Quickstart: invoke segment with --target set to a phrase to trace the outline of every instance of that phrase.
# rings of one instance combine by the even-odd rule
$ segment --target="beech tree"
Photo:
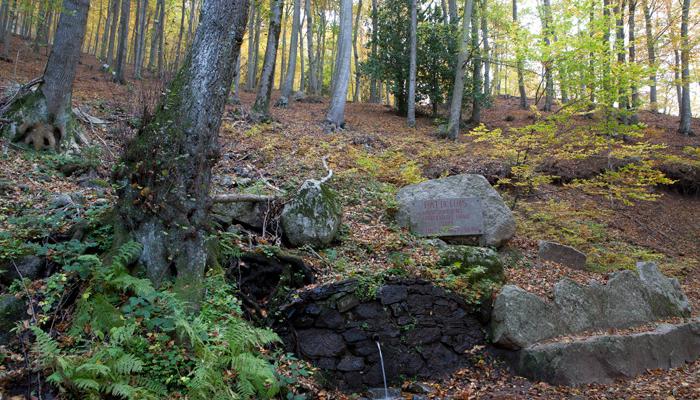
[[[468,58],[470,49],[470,27],[471,17],[473,10],[473,0],[465,0],[464,8],[464,12],[459,50],[455,67],[455,75],[451,101],[449,119],[445,134],[448,139],[456,140],[460,129],[461,120],[462,102],[464,91],[464,73]]]
[[[264,121],[270,119],[269,107],[273,83],[275,66],[276,62],[277,48],[279,40],[281,21],[282,0],[270,0],[270,16],[267,45],[264,58],[262,71],[258,85],[256,99],[251,111],[251,119],[255,121]]]
[[[517,50],[518,46],[516,44],[516,69],[517,73],[518,89],[520,100],[520,109],[528,109],[527,98],[524,80],[524,65],[522,57]],[[518,11],[517,0],[512,0],[512,16],[513,22],[516,27],[516,30],[519,30]]]
[[[694,134],[691,128],[691,115],[690,78],[689,62],[690,60],[690,42],[688,32],[690,4],[691,0],[683,0],[682,6],[681,27],[681,78],[682,94],[679,106],[680,116],[680,124],[679,131],[681,134],[689,136]]]
[[[296,71],[297,54],[299,30],[300,30],[300,4],[301,0],[293,0],[292,31],[290,41],[289,62],[286,73],[286,77],[283,84],[280,97],[277,103],[278,106],[285,107],[287,106],[293,89],[293,84]]]
[[[325,121],[327,132],[334,131],[338,129],[342,129],[345,125],[344,116],[347,94],[350,76],[352,43],[352,0],[340,0],[340,22],[338,38],[338,47],[336,55],[336,79]]]
[[[63,0],[59,22],[54,37],[54,42],[41,80],[36,91],[26,91],[13,102],[5,105],[0,111],[0,116],[13,121],[9,129],[15,131],[14,140],[20,140],[39,132],[45,132],[33,139],[35,147],[42,147],[54,141],[64,150],[88,143],[72,111],[72,87],[80,57],[81,48],[85,33],[89,8],[89,0]],[[48,140],[39,146],[36,140]]]
[[[189,53],[178,73],[168,87],[153,117],[141,128],[136,136],[127,146],[115,176],[121,184],[117,206],[119,231],[124,241],[132,238],[144,247],[139,261],[144,265],[148,276],[158,287],[165,279],[174,278],[184,295],[195,300],[201,295],[199,287],[208,259],[210,188],[212,169],[219,155],[218,133],[226,99],[233,79],[235,64],[243,37],[249,0],[207,0],[202,5],[201,20]]]
[[[410,35],[409,45],[410,49],[409,81],[407,113],[407,123],[409,127],[415,127],[416,123],[415,110],[416,86],[417,54],[417,0],[411,0]]]
[[[130,18],[130,0],[122,0],[119,34],[119,39],[116,62],[116,67],[114,81],[123,84],[126,82],[125,77],[125,67],[127,55],[128,45],[129,20]]]

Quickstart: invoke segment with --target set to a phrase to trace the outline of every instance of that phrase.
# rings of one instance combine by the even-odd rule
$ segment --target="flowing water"
[[[386,400],[390,400],[389,393],[386,376],[385,371],[384,362],[380,344],[378,340],[376,342],[379,354],[382,373],[384,385],[384,392],[385,394],[384,399]]]

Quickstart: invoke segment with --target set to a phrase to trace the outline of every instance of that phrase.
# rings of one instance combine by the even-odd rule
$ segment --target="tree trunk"
[[[116,71],[114,79],[115,82],[122,84],[126,83],[125,75],[126,63],[126,58],[128,46],[129,18],[130,20],[130,0],[122,0],[119,35],[119,40],[116,63]]]
[[[240,87],[241,65],[241,57],[240,52],[236,59],[236,63],[234,79],[234,88],[232,97],[230,103],[236,105],[240,104]]]
[[[377,45],[378,13],[377,4],[378,0],[372,0],[372,13],[371,17],[372,31],[371,38],[372,42],[371,47],[371,55],[373,59],[377,59]],[[381,88],[378,87],[378,82],[376,78],[372,75],[370,82],[370,103],[381,103]]]
[[[649,107],[651,111],[655,113],[658,112],[657,89],[656,57],[655,46],[655,38],[653,33],[652,18],[652,10],[648,3],[648,0],[643,0],[643,5],[645,21],[646,44],[647,46],[648,62],[651,72],[649,77],[650,81],[649,90]]]
[[[12,33],[11,30],[11,26],[13,18],[13,11],[10,5],[9,0],[3,0],[2,6],[3,10],[0,14],[0,32],[2,39],[2,51],[0,54],[0,59],[9,60],[9,53],[10,41]]]
[[[344,113],[350,76],[350,68],[352,44],[352,0],[341,0],[340,5],[340,23],[338,37],[338,47],[336,59],[336,78],[332,95],[330,101],[330,105],[325,119],[326,131],[329,132],[344,128],[345,123],[344,118]]]
[[[360,20],[362,7],[362,0],[358,0],[358,5],[357,12],[355,20],[355,25],[353,31],[353,48],[355,71],[355,86],[353,94],[353,102],[358,102],[360,97],[360,77],[361,79],[360,68],[359,55],[357,46],[358,34],[360,24]]]
[[[691,128],[691,113],[690,80],[689,61],[690,63],[690,45],[688,28],[689,22],[690,0],[683,0],[681,23],[681,78],[682,94],[680,106],[680,124],[679,131],[681,134],[690,136],[694,134]]]
[[[483,3],[479,2],[479,7],[475,8],[472,17],[472,24],[471,33],[472,41],[471,45],[472,53],[473,70],[472,79],[472,105],[471,116],[469,121],[474,124],[479,124],[481,121],[481,108],[482,86],[482,73],[481,75],[482,57],[479,45],[479,15],[484,12]]]
[[[464,70],[468,60],[470,45],[470,29],[471,15],[473,11],[473,0],[465,0],[461,37],[459,51],[455,68],[455,76],[451,101],[449,120],[445,134],[449,139],[456,140],[460,129],[462,105],[462,100],[464,92]]]
[[[313,39],[313,14],[310,0],[305,0],[306,27],[308,62],[308,84],[309,92],[314,95],[317,95],[319,91],[319,86],[316,71],[316,61],[314,56]]]
[[[300,70],[300,78],[299,91],[304,92],[306,85],[305,65],[304,54],[304,46],[303,23],[304,19],[302,16],[300,20],[299,41],[299,48]]]
[[[211,170],[219,155],[220,147],[217,138],[226,99],[233,78],[235,62],[243,36],[248,5],[246,0],[206,0],[202,6],[202,19],[194,39],[191,50],[150,123],[143,127],[126,149],[120,168],[115,175],[122,183],[117,204],[118,219],[120,231],[142,244],[143,250],[140,259],[146,270],[147,275],[157,286],[170,277],[176,278],[176,286],[185,298],[196,301],[201,297],[200,283],[207,264],[210,233],[209,223]]]
[[[136,0],[141,2],[140,11],[138,34],[138,41],[134,67],[134,74],[136,79],[142,79],[142,70],[145,51],[145,44],[147,21],[146,15],[146,11],[148,8],[148,0]]]
[[[264,58],[263,66],[257,91],[256,99],[251,111],[251,118],[255,121],[265,121],[270,119],[269,109],[271,93],[273,85],[274,74],[278,44],[280,34],[281,16],[281,11],[283,0],[270,0],[270,16],[267,45]]]
[[[542,110],[545,111],[550,111],[552,110],[554,95],[553,66],[553,62],[552,55],[550,54],[542,61],[544,62],[545,84],[545,101]],[[543,40],[546,47],[551,49],[552,30],[551,5],[550,0],[543,0],[542,22],[543,28]]]
[[[282,8],[281,31],[281,46],[280,50],[281,58],[280,70],[279,79],[279,85],[278,85],[280,92],[283,88],[286,75],[287,60],[286,57],[286,31],[287,25],[289,18],[289,4],[287,4]]]
[[[108,49],[106,63],[113,67],[114,62],[114,52],[118,23],[119,20],[120,0],[114,0],[112,4],[112,8],[111,12],[112,16],[112,23],[110,27]]]
[[[637,0],[629,0],[628,19],[628,26],[629,34],[628,32],[629,44],[629,60],[630,64],[635,64],[636,62],[635,28],[635,19]],[[630,122],[635,125],[638,121],[637,110],[639,106],[639,95],[637,86],[633,78],[631,85],[631,91]]]
[[[10,119],[17,125],[21,125],[17,131],[18,135],[13,140],[25,140],[25,144],[32,142],[37,150],[46,147],[68,149],[78,144],[85,144],[86,140],[81,131],[79,123],[74,119],[71,106],[72,87],[80,57],[83,40],[85,36],[89,6],[89,0],[63,0],[59,23],[55,36],[55,41],[50,53],[43,76],[43,81],[35,92],[31,92],[9,105],[9,109],[4,113],[3,117]]]
[[[481,17],[481,26],[483,45],[482,55],[483,67],[483,94],[486,99],[490,98],[491,89],[490,68],[490,47],[488,37],[487,11],[488,9],[487,4],[487,0],[482,0]]]
[[[409,47],[410,45],[409,58],[409,82],[407,102],[407,123],[409,127],[415,127],[416,123],[415,110],[416,84],[417,56],[417,0],[411,0],[410,7],[411,7],[410,32]]]
[[[247,70],[246,90],[250,91],[254,90],[256,81],[256,72],[254,64],[254,52],[256,48],[254,40],[256,9],[256,0],[251,1],[248,25],[248,47]]]
[[[154,21],[151,35],[150,50],[149,55],[148,70],[154,73],[157,64],[158,54],[157,55],[158,50],[159,26],[162,22],[160,19],[160,11],[164,4],[164,0],[157,0],[155,10],[153,15],[154,17]]]
[[[619,2],[615,4],[613,11],[616,19],[616,33],[615,50],[617,53],[617,62],[620,67],[626,63],[626,56],[624,28],[624,13],[626,2],[626,0],[619,0]],[[623,123],[627,124],[629,121],[627,114],[629,107],[628,91],[623,82],[618,82],[618,109],[622,111],[620,117]]]
[[[293,86],[296,70],[297,56],[299,29],[300,31],[300,16],[301,0],[293,0],[292,27],[288,65],[286,73],[286,78],[283,85],[280,99],[277,103],[278,106],[286,107],[293,90]]]
[[[107,13],[104,30],[102,36],[100,50],[100,59],[104,62],[106,58],[108,45],[108,40],[110,29],[113,19],[113,7],[112,3],[117,0],[109,0],[108,2]]]
[[[179,68],[181,53],[181,46],[183,38],[184,32],[185,17],[186,5],[186,0],[182,0],[182,6],[180,23],[178,36],[178,40],[176,45],[176,49],[175,68]]]
[[[159,76],[162,77],[164,69],[164,55],[165,57],[164,47],[165,27],[164,29],[165,21],[165,1],[163,0],[162,5],[161,3],[160,13],[158,17],[159,21],[158,28],[158,52],[157,50],[158,60],[157,70]]]
[[[516,63],[518,86],[519,93],[520,99],[520,109],[527,109],[528,105],[527,98],[524,81],[524,68],[523,57],[520,53],[518,49],[518,45],[516,43]],[[512,0],[512,14],[513,22],[517,25],[519,30],[518,15],[517,0]]]
[[[448,0],[449,10],[449,22],[454,25],[458,25],[458,12],[456,0]]]
[[[254,83],[253,87],[255,87],[258,81],[257,77],[259,60],[261,42],[260,39],[260,35],[262,27],[262,10],[258,8],[256,16],[254,27],[255,33],[254,38],[254,42],[255,46],[253,54],[253,75]]]

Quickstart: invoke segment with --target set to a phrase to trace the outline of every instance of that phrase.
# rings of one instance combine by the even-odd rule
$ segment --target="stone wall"
[[[351,280],[316,288],[299,293],[295,300],[282,308],[284,320],[277,328],[289,350],[308,360],[321,369],[331,384],[343,389],[383,386],[377,340],[381,345],[387,377],[390,383],[400,383],[403,378],[429,378],[443,375],[468,364],[465,351],[484,342],[483,328],[477,317],[477,312],[459,297],[425,281],[404,279],[388,281],[377,290],[376,298],[362,299],[355,293],[360,291],[357,281]]]

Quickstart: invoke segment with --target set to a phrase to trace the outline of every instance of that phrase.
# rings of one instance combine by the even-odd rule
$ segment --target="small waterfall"
[[[384,399],[386,400],[390,400],[389,393],[386,376],[385,371],[383,356],[382,354],[380,342],[378,340],[374,341],[376,342],[379,354],[382,373],[384,385],[384,390],[385,394]]]

